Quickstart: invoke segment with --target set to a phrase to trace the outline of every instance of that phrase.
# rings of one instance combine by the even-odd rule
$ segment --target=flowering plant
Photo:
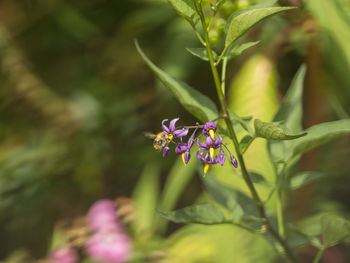
[[[217,164],[223,166],[228,155],[232,164],[239,172],[248,190],[248,195],[225,184],[211,175],[202,176],[202,180],[214,203],[221,205],[199,204],[170,212],[159,212],[163,217],[176,223],[223,224],[232,224],[255,234],[260,234],[269,241],[286,261],[299,262],[295,247],[310,244],[316,246],[319,250],[314,262],[318,262],[326,248],[340,242],[350,235],[350,228],[346,227],[341,229],[340,225],[350,225],[346,219],[329,215],[323,216],[320,223],[322,231],[315,235],[308,234],[287,223],[284,216],[284,195],[294,187],[295,180],[301,180],[299,187],[319,178],[313,173],[306,172],[292,176],[293,167],[303,153],[342,135],[350,133],[350,119],[315,125],[302,132],[302,97],[303,81],[306,70],[305,66],[301,66],[292,83],[282,104],[271,122],[254,119],[254,130],[250,123],[251,118],[243,118],[232,112],[227,103],[226,86],[226,70],[229,62],[248,48],[254,46],[259,42],[241,43],[246,34],[251,28],[262,20],[276,14],[293,9],[293,7],[274,6],[274,1],[270,1],[235,12],[225,21],[224,39],[214,41],[210,37],[213,21],[220,16],[220,8],[225,1],[210,2],[198,0],[168,0],[177,13],[188,21],[202,46],[201,48],[187,48],[191,54],[209,63],[220,108],[220,112],[211,99],[197,90],[169,75],[149,60],[135,41],[136,48],[146,63],[163,84],[170,89],[184,108],[204,124],[185,126],[179,129],[174,128],[178,118],[172,120],[168,128],[164,124],[167,120],[162,121],[163,132],[167,134],[167,142],[163,149],[163,158],[170,152],[172,143],[176,144],[175,153],[181,155],[184,163],[189,164],[191,157],[191,148],[197,145],[196,157],[204,166],[203,173],[207,174],[210,166]],[[244,154],[258,137],[266,140],[269,156],[274,167],[275,179],[273,183],[267,182],[263,176],[248,170]],[[269,194],[264,201],[257,189],[262,185],[270,185]],[[228,150],[226,140],[233,145],[234,155]],[[195,129],[189,139],[184,141],[190,129]],[[272,196],[276,197],[274,205],[268,204]],[[297,244],[290,241],[297,236],[298,240]],[[202,128],[202,133],[196,137],[197,130]],[[242,137],[238,133],[239,128],[245,133]],[[334,220],[340,223],[337,227],[333,224]],[[323,236],[323,243],[318,240],[319,236]],[[219,75],[219,65],[222,69]],[[224,122],[216,123],[220,119]]]

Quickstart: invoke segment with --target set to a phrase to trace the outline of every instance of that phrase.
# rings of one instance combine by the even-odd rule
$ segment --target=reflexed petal
[[[163,124],[168,121],[168,119],[164,119],[162,122],[162,127],[163,131],[168,133],[169,131],[169,129]]]
[[[184,153],[187,149],[187,144],[185,143],[180,143],[176,146],[175,150],[176,154],[180,154]]]
[[[219,154],[215,159],[216,162],[220,163],[220,165],[224,165],[225,159],[226,157],[223,151],[221,150]]]
[[[203,151],[202,153],[199,149],[196,154],[197,158],[202,162],[205,162],[205,160],[202,155],[203,155]]]
[[[214,143],[213,139],[209,136],[207,137],[206,138],[206,143],[207,147],[213,146],[214,144]]]
[[[193,146],[194,142],[194,141],[192,137],[188,140],[187,144],[187,148],[189,149]]]
[[[214,143],[214,147],[217,148],[221,146],[222,141],[222,137],[219,135],[218,134],[218,139],[216,139]]]
[[[169,132],[174,132],[175,130],[175,124],[179,119],[180,118],[176,118],[172,120],[171,119],[169,126]]]
[[[172,131],[174,135],[178,138],[182,137],[187,135],[189,130],[187,129],[181,129],[173,131]]]
[[[200,148],[204,150],[208,150],[209,148],[206,143],[200,143],[197,139],[197,144]]]
[[[191,155],[190,157],[190,152],[188,151],[187,150],[184,154],[184,158],[183,156],[185,164],[187,164],[189,162]]]
[[[166,146],[163,150],[163,158],[167,156],[166,155],[170,152],[170,147]]]

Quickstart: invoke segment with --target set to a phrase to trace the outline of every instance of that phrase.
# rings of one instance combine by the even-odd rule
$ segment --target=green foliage
[[[209,224],[207,225],[214,224],[219,224],[227,222],[223,213],[220,209],[215,206],[211,204],[199,204],[197,205],[190,206],[182,209],[176,210],[172,212],[158,212],[161,216],[167,219],[177,223],[192,223]]]
[[[321,230],[323,238],[322,246],[326,247],[333,246],[344,240],[346,238],[350,236],[350,221],[338,216],[330,214],[328,214],[321,217]]]
[[[216,118],[218,114],[215,104],[212,102],[210,98],[200,93],[200,92],[181,81],[177,80],[166,73],[160,69],[150,61],[142,51],[139,46],[137,42],[135,42],[136,47],[139,53],[150,68],[155,74],[163,84],[171,90],[175,96],[184,107],[186,109],[198,119],[204,122],[212,120]]]
[[[268,8],[264,8],[250,9],[245,12],[243,12],[234,17],[230,22],[227,29],[225,43],[225,47],[231,46],[234,42],[246,33],[249,29],[262,20],[271,16],[279,13],[284,11],[293,9],[293,7],[272,7]]]
[[[320,178],[324,177],[325,174],[320,172],[302,172],[292,176],[288,182],[287,188],[294,190],[308,184],[320,179]]]
[[[229,57],[227,58],[231,59],[240,55],[245,51],[251,47],[252,47],[260,43],[260,41],[257,41],[253,42],[249,42],[236,46],[234,46],[231,48],[226,52],[225,57]]]
[[[255,133],[257,137],[261,137],[266,139],[275,140],[292,140],[306,135],[308,133],[292,134],[287,134],[286,130],[285,132],[282,127],[277,125],[274,123],[263,122],[259,119],[255,119],[254,124],[255,129]]]
[[[195,9],[195,7],[193,1],[194,0],[168,0],[169,2],[178,13],[179,15],[183,17],[192,24],[194,25],[196,20],[198,19],[198,15]]]
[[[186,48],[186,50],[190,52],[193,55],[200,58],[201,59],[205,61],[209,61],[209,58],[208,53],[206,48]],[[213,56],[214,60],[217,60],[218,56],[215,52],[213,52]]]

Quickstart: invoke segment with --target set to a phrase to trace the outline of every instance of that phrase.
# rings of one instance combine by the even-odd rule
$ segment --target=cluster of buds
[[[96,202],[90,208],[86,217],[87,229],[87,238],[84,238],[84,242],[83,246],[76,247],[71,245],[64,245],[52,252],[49,256],[49,262],[56,263],[80,263],[78,249],[80,248],[84,248],[87,255],[94,261],[108,263],[123,263],[130,259],[132,251],[130,239],[125,232],[121,223],[116,213],[116,206],[114,202],[110,200],[103,199]]]
[[[178,127],[174,127],[179,118],[176,118],[170,121],[169,128],[165,124],[168,120],[166,119],[162,121],[162,129],[163,131],[154,137],[154,147],[158,150],[163,149],[163,158],[170,152],[170,144],[176,144],[175,153],[182,156],[184,164],[188,163],[191,157],[190,151],[195,141],[199,148],[195,156],[204,164],[204,174],[206,174],[210,165],[217,164],[224,165],[226,157],[225,151],[229,154],[232,165],[236,168],[238,167],[238,163],[236,159],[222,141],[222,137],[218,133],[216,124],[213,122],[208,122],[203,125],[188,126]],[[183,138],[188,134],[190,129],[194,129],[186,143]],[[202,133],[196,136],[198,129],[202,129]],[[204,136],[205,138],[204,142],[200,142],[200,138]],[[179,142],[175,140],[179,138]]]

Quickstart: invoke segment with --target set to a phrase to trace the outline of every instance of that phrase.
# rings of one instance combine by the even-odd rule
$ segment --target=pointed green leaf
[[[246,50],[258,44],[261,41],[257,41],[255,42],[249,42],[242,44],[238,46],[233,47],[233,48],[226,52],[225,56],[229,58],[230,59],[240,55],[241,54]]]
[[[178,223],[189,223],[210,224],[217,224],[226,223],[226,220],[222,211],[218,208],[211,204],[197,204],[199,205],[194,205],[170,212],[158,212],[161,216],[173,222]]]
[[[220,204],[230,211],[232,215],[232,220],[234,223],[238,223],[246,218],[253,217],[259,217],[259,215],[253,200],[241,192],[226,185],[220,182],[212,176],[208,175],[202,178],[208,192],[213,199]]]
[[[177,12],[179,15],[183,17],[187,20],[192,24],[194,24],[198,17],[193,1],[194,0],[168,0],[169,2]]]
[[[253,183],[265,186],[271,187],[271,186],[261,174],[255,172],[251,172],[250,170],[249,175],[250,179],[254,182]]]
[[[294,131],[298,132],[302,130],[302,116],[303,112],[302,108],[302,104],[303,84],[305,76],[306,70],[306,66],[302,65],[297,72],[285,96],[284,100],[274,118],[273,121],[278,122],[282,121],[285,126],[290,129]],[[280,160],[284,160],[290,146],[291,142],[287,141],[268,141],[268,146],[269,154],[271,159],[276,166]]]
[[[184,107],[188,111],[201,121],[204,122],[210,121],[214,119],[218,116],[218,113],[215,105],[211,99],[183,82],[175,79],[163,71],[150,61],[140,48],[136,40],[135,42],[136,48],[143,59],[163,84],[170,89],[178,100]]]
[[[346,238],[350,236],[350,221],[343,218],[339,216],[328,214],[324,215],[321,219],[321,230],[323,237],[323,243],[324,247],[333,246],[337,244]]]
[[[291,148],[292,156],[295,156],[301,154],[330,141],[340,137],[344,135],[350,135],[350,119],[344,119],[346,120],[341,120],[330,122],[323,123],[313,126],[306,130],[307,135],[301,138],[296,139],[293,143]]]
[[[306,135],[306,133],[294,134],[294,135],[286,133],[283,128],[279,126],[274,123],[267,122],[263,122],[259,119],[255,119],[254,124],[255,129],[255,133],[257,137],[261,137],[266,139],[275,140],[290,140],[298,138]]]
[[[271,7],[269,8],[260,8],[249,10],[234,17],[230,22],[227,31],[225,42],[225,47],[229,46],[236,40],[246,33],[249,29],[262,20],[271,16],[287,10],[294,9],[294,7]]]
[[[293,189],[293,190],[310,183],[323,177],[326,174],[319,172],[303,172],[298,174],[297,174],[290,179],[288,183],[288,188]]]
[[[201,59],[205,61],[209,61],[209,58],[208,53],[206,48],[186,48],[186,50],[190,52],[193,55],[200,58]],[[214,60],[217,60],[218,56],[215,52],[214,50],[213,52],[213,56]]]

